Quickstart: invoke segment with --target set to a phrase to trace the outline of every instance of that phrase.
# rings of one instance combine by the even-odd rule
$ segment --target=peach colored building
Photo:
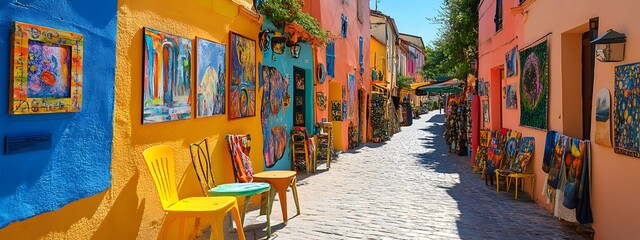
[[[534,136],[536,141],[534,157],[527,169],[536,173],[534,196],[539,205],[549,208],[542,193],[542,187],[547,175],[541,169],[546,131],[520,126],[520,106],[516,109],[505,109],[505,99],[501,97],[502,88],[507,84],[519,83],[519,75],[504,79],[501,71],[504,67],[505,53],[517,45],[519,51],[546,39],[549,47],[549,94],[548,129],[579,139],[591,139],[591,207],[593,214],[593,226],[596,239],[640,239],[640,233],[636,229],[640,224],[640,209],[637,205],[640,193],[635,173],[640,167],[640,159],[615,153],[614,148],[597,144],[593,141],[595,137],[595,99],[602,88],[609,89],[614,103],[615,66],[640,62],[640,30],[637,26],[640,16],[637,12],[640,7],[640,2],[636,0],[601,1],[595,0],[567,0],[563,1],[545,0],[488,0],[481,2],[479,9],[480,22],[479,33],[479,78],[490,82],[490,94],[491,122],[485,124],[486,128],[497,129],[503,127],[518,130],[525,136]],[[624,61],[611,63],[595,61],[589,41],[604,34],[608,28],[626,34],[626,47]],[[613,103],[611,107],[613,118],[618,110]],[[496,31],[498,23],[497,19],[502,20],[502,29]],[[503,12],[501,18],[496,18],[496,10]],[[612,121],[612,134],[616,127]]]

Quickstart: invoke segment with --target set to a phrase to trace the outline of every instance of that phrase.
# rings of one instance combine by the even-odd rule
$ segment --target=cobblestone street
[[[444,116],[434,111],[414,121],[413,126],[405,127],[386,144],[369,144],[352,152],[342,153],[332,166],[330,171],[322,171],[308,177],[299,174],[298,188],[300,199],[301,215],[295,217],[295,207],[291,192],[288,193],[288,211],[290,218],[287,225],[283,224],[279,202],[275,201],[272,219],[275,239],[581,239],[585,238],[575,233],[575,228],[555,219],[523,193],[519,200],[513,200],[513,190],[496,195],[495,186],[485,186],[484,181],[471,172],[468,159],[448,152],[443,137],[443,124]],[[259,225],[246,227],[247,239],[266,236]],[[255,219],[255,212],[248,219]]]

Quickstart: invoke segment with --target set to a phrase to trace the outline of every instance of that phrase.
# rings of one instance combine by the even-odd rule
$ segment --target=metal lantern
[[[604,35],[600,36],[590,43],[595,45],[595,57],[601,62],[618,62],[623,61],[625,49],[626,35],[609,29]]]
[[[296,59],[299,58],[301,49],[301,46],[297,43],[290,45],[291,57]]]

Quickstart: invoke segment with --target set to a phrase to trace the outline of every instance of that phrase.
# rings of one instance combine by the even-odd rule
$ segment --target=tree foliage
[[[476,74],[475,69],[471,62],[477,61],[478,55],[477,51],[478,27],[478,14],[477,10],[480,0],[444,0],[438,16],[429,20],[442,26],[439,30],[438,39],[426,47],[426,63],[423,68],[422,75],[427,79],[433,79],[438,76],[447,75],[465,79],[468,73]]]

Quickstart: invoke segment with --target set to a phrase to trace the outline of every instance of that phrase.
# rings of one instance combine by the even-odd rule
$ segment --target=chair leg
[[[246,196],[244,199],[244,202],[239,206],[242,206],[240,210],[240,216],[242,224],[244,224],[245,216],[246,216],[246,212],[248,207],[247,208],[250,198],[250,196]]]
[[[167,235],[169,231],[169,230],[173,224],[173,223],[175,220],[176,219],[172,216],[174,215],[166,215],[165,220],[165,227],[162,229],[160,239],[168,239]]]
[[[218,216],[214,216],[212,220],[211,221],[211,230],[210,240],[220,239],[224,239],[224,233],[223,226],[224,218],[226,214]],[[233,227],[232,224],[231,227]]]
[[[287,206],[286,192],[286,188],[284,189],[278,189],[278,193],[279,199],[281,206],[282,214],[284,223],[287,224],[288,221]]]
[[[536,201],[535,200],[535,175],[533,175],[533,177],[531,179],[531,196],[532,200]]]
[[[496,173],[496,192],[498,195],[499,191],[499,184],[500,186],[499,179],[499,174]]]
[[[518,197],[518,193],[519,189],[518,184],[520,180],[518,177],[515,177],[515,199],[519,198]]]
[[[271,228],[271,221],[270,217],[272,210],[273,200],[275,196],[275,192],[273,188],[271,188],[268,193],[267,202],[267,212],[266,216],[267,222],[267,238],[269,239],[271,236],[272,231]]]
[[[184,239],[185,231],[185,218],[180,218],[179,221],[179,239]]]
[[[295,204],[296,206],[297,215],[300,215],[300,211],[298,195],[297,190],[297,178],[294,176],[292,180],[291,186]]]
[[[238,209],[237,205],[231,208],[234,219],[235,222],[239,240],[245,240],[245,236],[241,219],[239,210]]]

